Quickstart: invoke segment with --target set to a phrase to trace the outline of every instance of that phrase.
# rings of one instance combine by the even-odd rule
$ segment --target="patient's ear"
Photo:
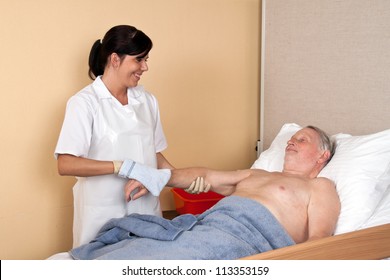
[[[326,163],[330,158],[331,153],[330,152],[329,150],[325,150],[317,161],[317,162],[323,164],[321,163]]]

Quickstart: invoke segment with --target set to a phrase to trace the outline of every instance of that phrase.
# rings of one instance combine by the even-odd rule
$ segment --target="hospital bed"
[[[334,236],[303,243],[245,257],[246,260],[269,259],[385,259],[390,258],[390,129],[383,131],[366,135],[353,136],[348,134],[339,133],[332,136],[337,143],[336,152],[332,159],[319,175],[329,178],[335,181],[341,204],[341,211]],[[258,168],[270,171],[278,171],[282,169],[285,146],[288,139],[297,131],[303,127],[294,123],[286,123],[282,127],[268,149],[261,153],[257,160],[253,163],[252,168]],[[55,255],[49,259],[71,259],[67,253]]]

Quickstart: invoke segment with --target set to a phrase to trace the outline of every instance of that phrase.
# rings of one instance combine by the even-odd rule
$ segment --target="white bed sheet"
[[[58,253],[53,255],[46,259],[49,260],[74,260],[68,252],[60,252],[62,253]]]

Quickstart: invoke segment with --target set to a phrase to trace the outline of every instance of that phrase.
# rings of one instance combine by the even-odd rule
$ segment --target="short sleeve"
[[[94,111],[92,102],[80,95],[72,96],[67,103],[64,120],[55,151],[54,155],[57,158],[59,154],[70,154],[76,156],[86,157],[88,153],[91,141],[93,119]]]

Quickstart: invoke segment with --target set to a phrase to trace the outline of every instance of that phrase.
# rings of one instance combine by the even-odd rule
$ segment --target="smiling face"
[[[147,60],[148,58],[148,54],[132,55],[125,55],[127,54],[119,55],[113,52],[109,58],[105,68],[102,80],[112,95],[116,97],[118,100],[126,98],[126,100],[121,100],[122,104],[127,104],[127,90],[129,88],[136,87],[143,73],[148,70]]]
[[[141,55],[134,56],[130,55],[126,55],[122,58],[117,70],[118,80],[124,88],[128,88],[137,86],[140,79],[143,73],[148,70],[147,59],[148,59],[148,55],[145,56]]]
[[[327,161],[330,155],[329,151],[322,150],[321,146],[320,137],[316,131],[310,128],[304,128],[295,133],[288,142],[285,150],[284,167],[284,171],[289,173],[309,175],[311,178],[314,173],[319,172]]]

